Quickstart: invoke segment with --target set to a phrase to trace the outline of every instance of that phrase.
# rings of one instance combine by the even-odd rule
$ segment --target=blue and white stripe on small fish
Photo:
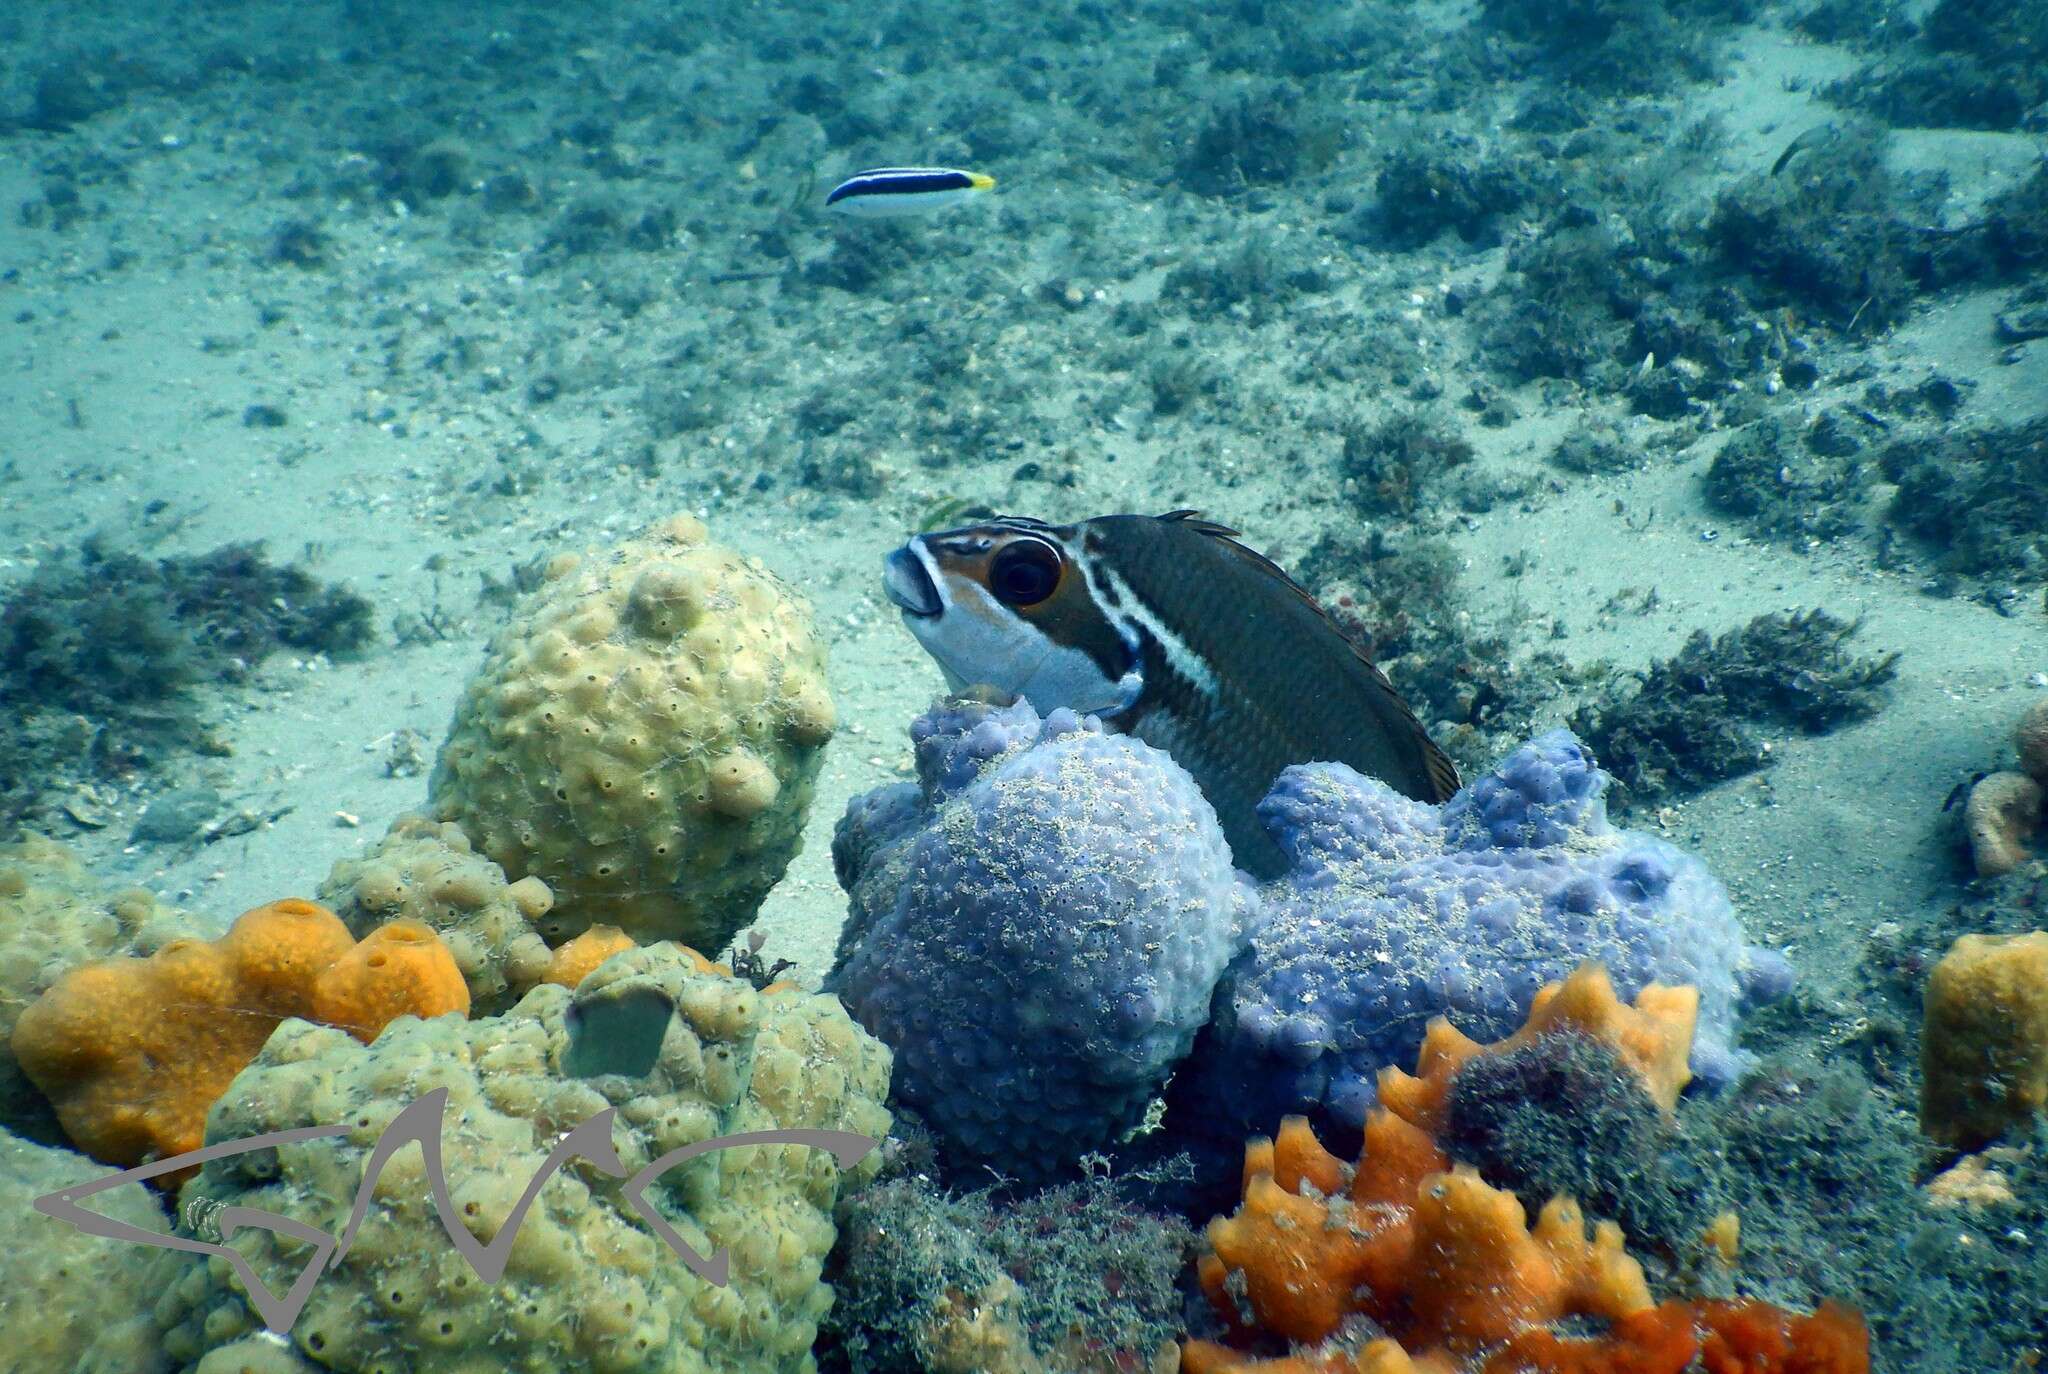
[[[825,203],[829,210],[861,217],[894,217],[926,213],[956,205],[995,186],[995,179],[984,174],[961,170],[929,167],[895,167],[864,170],[844,180],[830,192]]]

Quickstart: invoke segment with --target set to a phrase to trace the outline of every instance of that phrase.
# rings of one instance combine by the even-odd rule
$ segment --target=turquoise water
[[[1627,1000],[1650,980],[1699,988],[1686,1093],[1661,1105],[1610,1051],[1561,1040],[1464,1075],[1438,1143],[1535,1216],[1555,1191],[1625,1230],[1649,1297],[1855,1308],[1877,1370],[2028,1370],[2048,1345],[2048,956],[2032,943],[1953,945],[2041,930],[2048,618],[2048,18],[1993,0],[695,6],[216,3],[180,8],[19,3],[0,21],[0,965],[0,1370],[1110,1370],[1219,1368],[1204,1342],[1348,1369],[1382,1335],[1472,1369],[1505,1367],[1507,1336],[1431,1328],[1422,1289],[1369,1301],[1318,1257],[1335,1315],[1297,1330],[1240,1273],[1235,1328],[1202,1288],[1210,1218],[1237,1210],[1241,1145],[1298,1113],[1348,1161],[1385,1068],[1409,1069],[1433,1014],[1488,1042],[1516,1029],[1540,986],[1597,957]],[[32,1204],[95,1176],[281,1130],[329,1131],[95,1195],[84,1206],[223,1254],[90,1236]],[[1082,521],[1187,509],[1227,526],[1314,599],[1311,612],[1254,559],[1170,540],[1146,554]],[[379,1132],[439,1088],[447,1208],[413,1143],[371,1168]],[[563,1138],[590,1146],[541,1185],[503,1270],[475,1264],[446,1226],[488,1243]],[[313,1228],[294,1240],[223,1221],[238,1204]],[[1277,762],[1355,766],[1296,778],[1260,813]],[[1593,1306],[1557,1329],[1596,1338],[1617,1313]],[[989,700],[914,720],[953,687]],[[745,1131],[822,1137],[710,1148]],[[723,1284],[687,1261],[723,1248]]]

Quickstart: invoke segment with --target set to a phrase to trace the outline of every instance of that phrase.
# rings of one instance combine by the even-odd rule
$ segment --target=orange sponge
[[[1227,1346],[1205,1341],[1185,1342],[1182,1347],[1180,1374],[1456,1374],[1454,1366],[1437,1357],[1413,1358],[1395,1341],[1378,1338],[1353,1351],[1340,1345],[1327,1351],[1268,1360],[1249,1360]]]
[[[1651,1306],[1641,1268],[1625,1254],[1620,1229],[1604,1222],[1590,1237],[1576,1205],[1560,1197],[1545,1208],[1533,1230],[1514,1195],[1491,1188],[1470,1168],[1451,1167],[1432,1141],[1391,1113],[1377,1112],[1368,1120],[1365,1152],[1355,1170],[1336,1170],[1299,1117],[1283,1124],[1282,1143],[1255,1141],[1248,1149],[1244,1202],[1236,1216],[1212,1221],[1198,1276],[1213,1305],[1242,1331],[1248,1327],[1237,1301],[1241,1293],[1259,1330],[1307,1345],[1324,1341],[1355,1313],[1395,1326],[1416,1347],[1468,1351],[1570,1314],[1615,1318]],[[1275,1173],[1279,1159],[1300,1156]]]
[[[596,968],[614,955],[635,946],[635,941],[617,926],[598,924],[591,926],[554,950],[542,981],[574,989]]]
[[[1937,1141],[1962,1149],[1976,1149],[2021,1126],[2048,1106],[2048,932],[2037,931],[2022,935],[1963,935],[1932,970],[1926,984],[1922,1044],[1921,1124],[1924,1132]]]
[[[1410,1343],[1467,1353],[1569,1315],[1615,1319],[1652,1306],[1642,1270],[1626,1253],[1620,1228],[1604,1221],[1590,1237],[1576,1203],[1560,1196],[1545,1206],[1533,1230],[1514,1194],[1490,1188],[1473,1169],[1458,1165],[1451,1173],[1425,1178],[1415,1204],[1416,1247],[1405,1287],[1413,1319],[1407,1333]]]
[[[1353,1312],[1392,1315],[1415,1247],[1413,1201],[1426,1179],[1449,1167],[1448,1159],[1425,1134],[1386,1112],[1377,1112],[1367,1121],[1363,1151],[1357,1167],[1343,1165],[1317,1142],[1304,1117],[1286,1118],[1276,1140],[1255,1139],[1247,1148],[1243,1205],[1235,1216],[1213,1220],[1207,1232],[1211,1252],[1198,1261],[1198,1278],[1217,1310],[1242,1331],[1248,1329],[1234,1297],[1232,1275],[1239,1277],[1259,1329],[1303,1344],[1323,1341]]]
[[[1575,1031],[1608,1045],[1637,1073],[1650,1095],[1669,1113],[1691,1077],[1688,1060],[1698,1015],[1699,997],[1696,987],[1649,984],[1640,991],[1633,1007],[1620,1001],[1605,970],[1595,963],[1581,966],[1562,982],[1547,984],[1536,994],[1526,1024],[1506,1039],[1485,1046],[1471,1040],[1439,1016],[1428,1024],[1414,1076],[1391,1066],[1380,1073],[1379,1094],[1382,1105],[1432,1135],[1441,1132],[1451,1081],[1473,1056],[1507,1054],[1547,1035]]]
[[[1522,1333],[1486,1361],[1483,1374],[1679,1374],[1696,1369],[1709,1374],[1868,1374],[1869,1344],[1867,1329],[1859,1314],[1829,1302],[1812,1314],[1790,1313],[1758,1301],[1731,1301],[1669,1302],[1615,1321],[1605,1335],[1595,1338],[1567,1338],[1542,1329]]]
[[[409,919],[390,922],[370,932],[319,975],[314,984],[310,1020],[345,1029],[367,1044],[391,1021],[407,1013],[425,1018],[452,1012],[467,1014],[470,1002],[467,986],[450,952],[426,924]]]
[[[1531,1226],[1520,1201],[1447,1158],[1435,1140],[1457,1069],[1476,1056],[1506,1052],[1548,1033],[1580,1033],[1612,1046],[1668,1111],[1689,1079],[1686,1063],[1699,1004],[1695,988],[1646,987],[1633,1008],[1620,1003],[1603,971],[1589,966],[1540,992],[1526,1027],[1494,1046],[1479,1046],[1439,1019],[1430,1026],[1416,1075],[1389,1070],[1380,1079],[1382,1108],[1368,1117],[1359,1162],[1349,1166],[1319,1145],[1304,1118],[1288,1118],[1274,1137],[1247,1145],[1242,1205],[1234,1215],[1212,1221],[1197,1276],[1237,1345],[1280,1337],[1295,1348],[1282,1360],[1252,1360],[1227,1345],[1193,1341],[1183,1348],[1182,1374],[1630,1374],[1868,1374],[1868,1340],[1860,1317],[1830,1305],[1809,1317],[1753,1302],[1653,1304],[1640,1265],[1626,1254],[1621,1229],[1607,1221],[1591,1228],[1572,1199],[1553,1198]],[[1551,1326],[1567,1317],[1596,1318],[1607,1330],[1592,1338],[1562,1337]]]
[[[121,958],[82,966],[68,973],[22,1013],[11,1043],[25,1074],[51,1099],[63,1128],[80,1147],[104,1162],[126,1166],[199,1148],[207,1110],[287,1016],[342,1026],[366,1042],[398,1014],[467,1013],[469,996],[451,955],[432,933],[416,922],[398,922],[373,932],[358,946],[335,914],[311,902],[287,899],[248,911],[218,941],[174,940],[148,958]]]

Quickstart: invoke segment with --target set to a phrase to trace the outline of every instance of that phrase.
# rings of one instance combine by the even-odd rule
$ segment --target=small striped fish
[[[885,559],[884,590],[955,690],[982,683],[1027,700],[1042,713],[1064,706],[1088,714],[1172,754],[1214,804],[1239,866],[1264,876],[1279,871],[1282,857],[1256,820],[1255,807],[1282,769],[1298,762],[1341,761],[1415,799],[1440,803],[1459,788],[1457,772],[1386,677],[1284,570],[1238,541],[1235,531],[1183,509],[1160,516],[1111,515],[1060,527],[1017,516],[914,538]]]
[[[861,217],[891,217],[921,214],[953,206],[994,187],[995,179],[980,173],[952,169],[923,167],[873,168],[856,174],[836,186],[825,199],[828,210]]]

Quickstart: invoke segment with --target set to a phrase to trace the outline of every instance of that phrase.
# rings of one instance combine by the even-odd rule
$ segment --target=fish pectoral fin
[[[1114,703],[1105,711],[1098,714],[1121,715],[1134,707],[1142,696],[1146,684],[1141,670],[1135,667],[1125,673],[1116,685]]]

